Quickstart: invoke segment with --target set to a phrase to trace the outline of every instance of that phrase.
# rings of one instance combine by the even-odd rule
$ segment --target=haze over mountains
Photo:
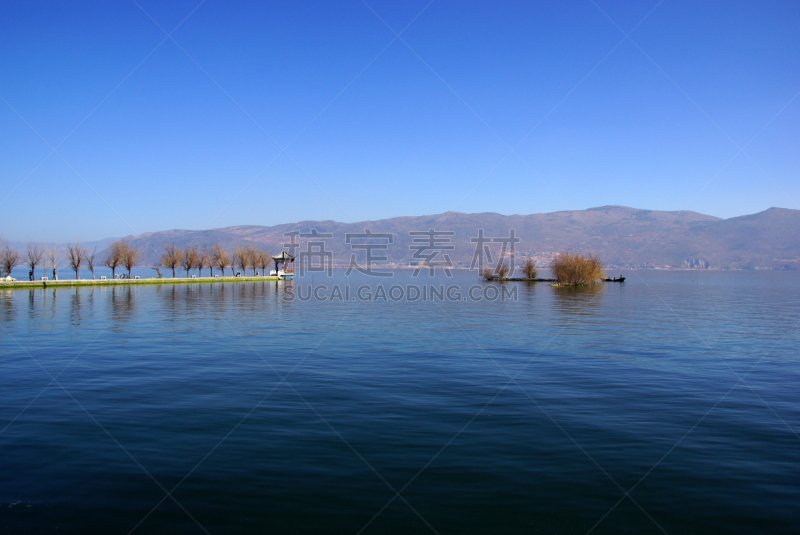
[[[590,209],[540,214],[506,216],[494,213],[467,214],[458,212],[350,223],[330,221],[308,221],[272,226],[238,226],[208,230],[171,230],[126,237],[128,241],[142,251],[141,265],[156,265],[166,245],[174,243],[180,248],[210,246],[217,243],[230,250],[237,246],[253,244],[276,255],[291,240],[283,235],[291,231],[329,233],[333,236],[325,240],[325,251],[332,251],[335,265],[347,265],[354,250],[346,241],[346,233],[362,233],[367,229],[374,233],[392,233],[394,243],[374,254],[388,256],[388,263],[407,267],[416,251],[409,231],[454,231],[450,244],[455,248],[439,253],[449,255],[455,267],[469,267],[477,245],[469,240],[478,236],[479,229],[483,229],[486,237],[508,237],[510,228],[520,240],[516,247],[517,257],[532,255],[544,266],[555,253],[566,251],[597,254],[606,265],[620,267],[742,269],[800,269],[800,210],[773,208],[756,214],[724,219],[689,211],[651,211],[618,206],[605,206]],[[488,245],[496,260],[502,244],[494,243]],[[305,239],[301,239],[301,251],[306,250]],[[359,251],[356,257],[363,261],[364,251]],[[388,239],[372,241],[386,244]]]

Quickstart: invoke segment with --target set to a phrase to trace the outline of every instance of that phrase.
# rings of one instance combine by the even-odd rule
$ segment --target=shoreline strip
[[[108,279],[104,280],[96,279],[61,280],[35,281],[6,281],[0,280],[0,288],[13,289],[59,287],[104,286],[149,284],[183,284],[200,283],[266,281],[279,281],[284,280],[277,277],[255,276],[251,277],[221,277],[169,278],[123,279]]]

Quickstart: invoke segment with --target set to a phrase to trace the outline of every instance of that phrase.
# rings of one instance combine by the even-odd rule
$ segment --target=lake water
[[[492,297],[500,285],[477,282],[473,273],[412,280],[406,272],[386,280],[315,274],[290,283],[260,282],[0,291],[0,531],[7,533],[617,533],[784,533],[800,531],[800,272],[630,272],[626,283],[563,290],[546,284],[508,283],[505,299]],[[408,300],[408,284],[431,285],[435,294]],[[400,287],[382,299],[377,285]],[[440,300],[438,287],[459,286]],[[312,282],[321,299],[307,299]]]

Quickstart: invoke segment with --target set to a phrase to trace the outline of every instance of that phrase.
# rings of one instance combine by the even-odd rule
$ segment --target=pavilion
[[[275,270],[270,274],[273,276],[277,276],[280,278],[287,278],[285,277],[293,278],[293,268],[295,257],[284,251],[276,256],[272,256],[272,258],[275,263]],[[289,266],[287,270],[287,262]]]

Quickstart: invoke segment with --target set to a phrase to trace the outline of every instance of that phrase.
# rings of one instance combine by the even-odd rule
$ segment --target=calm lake
[[[393,279],[315,275],[288,281],[0,291],[0,531],[7,533],[608,533],[786,533],[800,530],[800,272],[692,272],[634,271],[625,283],[574,289],[553,288],[548,284],[507,283],[507,295],[497,297],[498,283],[481,283],[471,271],[431,278],[398,271]],[[413,284],[427,292],[413,300]]]

